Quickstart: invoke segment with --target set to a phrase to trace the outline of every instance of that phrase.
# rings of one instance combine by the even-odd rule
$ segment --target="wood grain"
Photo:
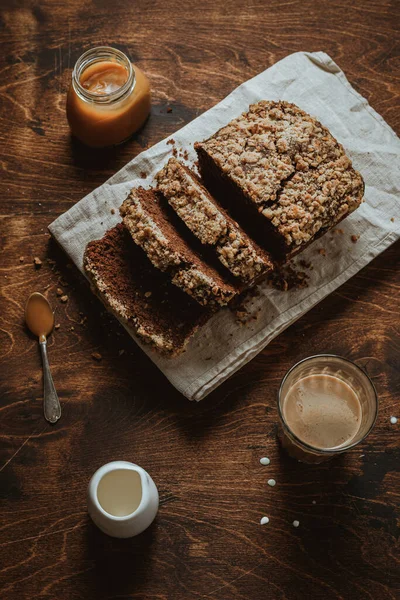
[[[275,340],[261,354],[198,406],[181,397],[102,309],[46,233],[47,225],[142,150],[168,135],[223,98],[231,89],[293,51],[325,50],[340,64],[351,82],[399,133],[399,44],[400,4],[396,1],[242,0],[189,2],[182,1],[72,0],[63,3],[47,0],[1,0],[0,104],[1,282],[0,338],[1,374],[0,596],[5,599],[57,599],[245,600],[394,600],[399,597],[399,429],[388,421],[393,414],[400,417],[399,246],[394,246]],[[281,378],[292,364],[307,355],[326,351],[342,354],[366,366],[377,386],[381,404],[377,425],[365,444],[325,465],[308,467],[288,459],[277,447],[275,395]],[[90,152],[70,140],[63,106],[72,66],[83,50],[99,44],[112,44],[127,52],[150,77],[153,93],[153,113],[143,130],[131,142],[110,151]],[[120,458],[135,461],[150,471],[160,489],[161,507],[155,524],[137,539],[117,541],[102,535],[88,520],[85,501],[86,486],[94,470],[107,461]],[[23,327],[23,307],[28,294],[35,290],[44,292],[57,309],[59,328],[49,340],[49,355],[63,408],[62,421],[53,428],[42,420],[40,357],[36,344]],[[64,305],[55,294],[59,286],[69,295]],[[258,464],[264,454],[272,459],[268,468]],[[38,271],[33,266],[34,255],[44,262]],[[264,514],[271,518],[264,528],[258,523]],[[265,484],[271,476],[278,481],[274,489]],[[91,353],[101,352],[101,362],[93,361]],[[293,519],[301,521],[298,529],[292,528]]]

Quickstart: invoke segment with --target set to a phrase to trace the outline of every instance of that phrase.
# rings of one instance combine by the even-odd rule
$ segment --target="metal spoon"
[[[47,357],[47,336],[52,332],[54,325],[54,314],[48,301],[42,294],[35,292],[28,299],[25,309],[25,318],[27,326],[34,335],[38,336],[42,359],[44,380],[44,415],[47,421],[51,423],[57,422],[61,415],[61,406],[54,385]]]

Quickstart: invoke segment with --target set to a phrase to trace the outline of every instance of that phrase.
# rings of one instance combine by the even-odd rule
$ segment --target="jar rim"
[[[84,100],[98,104],[109,104],[122,99],[132,92],[136,83],[136,78],[135,71],[129,58],[121,51],[116,48],[105,46],[98,46],[84,52],[77,60],[72,73],[72,83],[76,93]],[[114,91],[108,93],[96,94],[83,87],[80,81],[82,73],[93,63],[102,61],[107,59],[115,59],[127,69],[128,77],[126,81],[121,87]]]
[[[371,432],[376,422],[379,408],[379,398],[374,384],[371,378],[365,370],[353,361],[340,355],[325,353],[305,357],[293,365],[286,373],[282,379],[278,390],[277,399],[277,403],[278,413],[285,432],[290,436],[301,446],[312,453],[316,453],[320,455],[332,455],[341,453],[351,450],[364,440]],[[375,400],[375,409],[372,421],[367,431],[359,440],[346,445],[338,446],[330,448],[320,448],[313,446],[302,440],[291,430],[284,417],[280,399],[283,387],[290,374],[302,364],[311,360],[319,358],[329,358],[345,362],[355,367],[357,371],[362,373],[362,375],[371,387]]]

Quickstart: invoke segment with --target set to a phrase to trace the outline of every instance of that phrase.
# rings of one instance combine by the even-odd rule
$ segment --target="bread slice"
[[[204,245],[213,247],[220,262],[236,277],[245,284],[250,285],[263,275],[273,270],[273,265],[267,252],[254,242],[250,238],[214,199],[192,171],[175,158],[171,158],[166,165],[157,175],[158,186],[170,205],[191,231]]]
[[[207,186],[232,212],[238,220],[242,219],[251,227],[259,242],[278,256],[287,258],[304,249],[307,245],[357,208],[362,201],[364,186],[362,177],[353,167],[343,148],[324,126],[293,104],[282,102],[262,101],[249,107],[249,111],[231,122],[208,139],[195,145],[199,160],[199,170]]]
[[[151,265],[143,251],[133,243],[130,235],[122,224],[118,224],[101,238],[88,244],[84,256],[84,269],[91,282],[92,288],[108,309],[128,327],[141,341],[154,347],[157,351],[169,355],[176,355],[182,352],[190,338],[200,326],[207,321],[211,313],[170,283],[165,275]]]
[[[171,281],[203,306],[217,307],[227,305],[242,289],[224,276],[198,252],[192,247],[179,230],[174,214],[169,208],[166,201],[159,192],[153,189],[146,190],[140,187],[133,189],[120,208],[120,212],[124,223],[135,243],[143,249],[155,267],[169,274]]]

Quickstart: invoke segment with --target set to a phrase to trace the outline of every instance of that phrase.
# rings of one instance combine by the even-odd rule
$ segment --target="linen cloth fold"
[[[206,138],[246,110],[250,104],[262,100],[285,100],[294,103],[318,119],[340,142],[365,180],[365,202],[351,216],[340,223],[339,232],[327,234],[305,250],[297,260],[313,261],[308,287],[282,292],[266,283],[259,284],[259,294],[248,301],[246,311],[255,318],[239,325],[230,309],[221,310],[197,332],[182,355],[174,358],[162,357],[150,348],[136,341],[176,388],[190,400],[201,400],[259,352],[277,335],[351,277],[400,237],[399,191],[400,181],[400,140],[389,126],[350,85],[342,71],[328,55],[322,52],[300,52],[288,56],[260,74],[241,85],[219,103],[171,136],[175,141],[175,148],[187,151],[189,164],[197,159],[192,143]],[[140,185],[147,187],[154,183],[154,176],[170,157],[173,147],[167,138],[140,154],[107,181],[54,221],[49,227],[50,232],[81,271],[84,252],[87,242],[99,238],[120,220],[118,209],[132,187]],[[351,239],[352,235],[360,236],[356,244]],[[148,173],[144,181],[140,176],[141,172]],[[317,253],[319,248],[324,248],[324,254]]]

